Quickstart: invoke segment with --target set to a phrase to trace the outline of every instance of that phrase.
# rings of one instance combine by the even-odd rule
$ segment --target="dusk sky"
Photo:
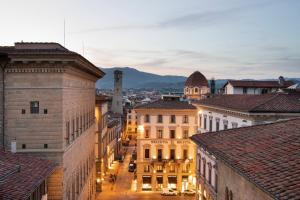
[[[1,6],[0,45],[12,45],[16,42],[58,42],[63,44],[63,30],[64,18],[66,23],[66,47],[71,50],[82,54],[99,67],[128,66],[144,71],[160,74],[181,75],[188,75],[197,70],[201,71],[207,78],[254,78],[258,79],[267,78],[276,78],[281,75],[288,77],[300,77],[300,0],[294,0],[138,0],[74,0],[70,1],[58,0],[1,0]]]

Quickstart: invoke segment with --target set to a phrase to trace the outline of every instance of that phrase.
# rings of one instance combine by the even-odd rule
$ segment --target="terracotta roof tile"
[[[15,155],[11,153],[0,149],[0,199],[10,200],[23,199],[27,199],[28,197],[43,180],[52,173],[56,165],[50,161],[37,158],[16,153]],[[19,167],[20,170],[18,170],[18,165]]]
[[[271,94],[255,95],[246,94],[232,95],[221,95],[215,96],[211,98],[203,99],[195,102],[196,105],[213,107],[230,110],[255,113],[263,112],[276,113],[300,113],[300,93],[290,93],[292,94],[284,93],[269,93]]]
[[[285,80],[284,85],[280,85],[278,81],[265,81],[247,80],[230,80],[223,86],[226,86],[229,82],[232,86],[237,87],[241,87],[258,88],[285,88],[290,86],[294,84],[293,83],[292,81],[286,81]]]
[[[206,78],[203,74],[198,71],[196,71],[190,75],[187,79],[185,83],[185,86],[188,87],[204,87],[202,86],[208,87],[208,82]]]
[[[193,141],[208,151],[240,173],[247,179],[272,196],[277,199],[287,199],[291,200],[300,199],[300,118],[273,123],[248,127],[239,128],[216,132],[200,134],[197,134],[191,137]]]

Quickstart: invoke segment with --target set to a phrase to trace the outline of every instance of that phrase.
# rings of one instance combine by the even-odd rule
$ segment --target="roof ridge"
[[[250,108],[249,111],[250,112],[254,110],[260,106],[261,106],[267,103],[276,98],[281,94],[279,93],[274,93],[275,95],[270,97],[270,98],[263,102],[259,104],[254,106],[255,107]]]

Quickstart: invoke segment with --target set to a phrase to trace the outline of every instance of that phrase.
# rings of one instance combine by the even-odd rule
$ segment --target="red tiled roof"
[[[206,78],[203,74],[198,71],[196,71],[190,75],[187,79],[185,83],[185,86],[188,87],[204,87],[202,86],[208,87],[208,82]]]
[[[284,85],[280,85],[278,81],[265,81],[247,80],[229,80],[224,86],[224,88],[227,84],[231,83],[230,84],[235,87],[240,87],[257,88],[285,88],[290,86],[294,84],[293,83],[292,81],[284,81]]]
[[[192,135],[191,139],[196,143],[230,166],[236,171],[262,190],[266,192],[275,199],[280,199],[293,200],[300,199],[300,118],[268,124],[239,128],[216,132]]]
[[[29,196],[42,182],[44,180],[52,173],[56,165],[50,161],[37,158],[16,153],[16,155],[1,149],[0,152],[0,199],[11,200],[17,200],[27,199]],[[20,170],[18,172],[18,165]]]
[[[203,99],[195,102],[196,105],[213,107],[218,108],[224,109],[244,112],[259,113],[263,112],[276,113],[300,113],[300,93],[290,93],[292,94],[284,93],[268,93],[270,94],[256,95],[247,94],[225,95],[221,95],[215,96],[211,98]]]
[[[172,109],[176,110],[181,109],[186,110],[184,109],[191,110],[196,110],[197,108],[191,104],[187,102],[183,101],[175,100],[163,100],[161,99],[156,101],[144,104],[139,105],[134,108],[135,109]]]

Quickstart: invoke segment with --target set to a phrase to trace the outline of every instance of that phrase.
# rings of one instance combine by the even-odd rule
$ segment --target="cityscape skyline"
[[[66,24],[65,32],[67,48],[82,54],[99,67],[130,66],[142,71],[164,75],[181,75],[186,76],[195,70],[199,70],[208,77],[223,78],[231,77],[236,79],[247,78],[263,79],[268,78],[276,78],[281,75],[294,78],[300,77],[300,53],[298,35],[300,35],[300,28],[297,22],[300,18],[299,12],[300,2],[294,0],[282,1],[254,1],[248,2],[235,0],[229,1],[189,1],[185,4],[181,1],[121,1],[88,1],[64,2],[48,1],[40,2],[32,0],[27,2],[7,1],[3,6],[3,11],[0,15],[5,20],[2,24],[2,36],[0,40],[0,45],[11,45],[15,42],[25,42],[44,41],[64,43],[64,20]],[[13,7],[14,17],[9,17],[12,11]]]

